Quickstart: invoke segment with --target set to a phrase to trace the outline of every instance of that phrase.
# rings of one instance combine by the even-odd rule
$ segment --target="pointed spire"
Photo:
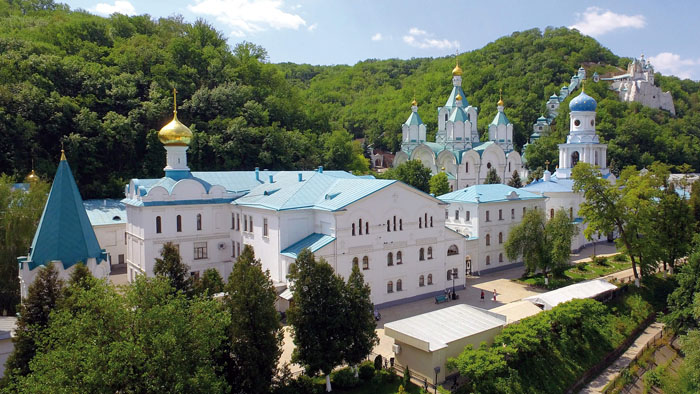
[[[65,152],[62,148],[61,150],[61,154],[60,161],[65,161],[67,160],[65,154]]]
[[[582,92],[585,92],[585,84],[586,80],[584,80],[586,79],[582,80]]]
[[[173,88],[173,110],[174,116],[176,119],[177,115],[177,103],[176,98],[177,92],[176,88]]]
[[[499,100],[497,104],[499,107],[503,107],[504,105],[504,103],[502,99],[502,89],[503,88],[499,89]]]

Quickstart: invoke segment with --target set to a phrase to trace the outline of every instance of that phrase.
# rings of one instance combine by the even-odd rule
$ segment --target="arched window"
[[[470,211],[466,211],[466,216],[465,220],[468,221],[470,221]]]
[[[425,259],[424,252],[424,248],[420,248],[419,251],[419,261],[423,261]]]
[[[448,120],[448,115],[446,112],[445,117],[445,122],[449,121]]]
[[[365,234],[368,235],[369,233],[369,229],[368,225],[369,226],[368,222],[365,222]]]
[[[424,220],[425,226],[427,229],[428,225],[428,220],[427,213],[424,214]]]
[[[362,229],[362,219],[359,219],[359,235],[362,235],[363,234]]]
[[[387,265],[389,266],[393,266],[393,255],[390,251],[387,255]]]
[[[399,219],[399,230],[402,231],[402,219]]]
[[[427,250],[427,257],[428,259],[432,259],[433,258],[432,253],[433,252],[432,247],[428,247]]]
[[[467,162],[465,162],[465,173],[468,173],[469,171],[469,163]]]
[[[401,251],[397,251],[396,254],[396,263],[397,265],[402,264],[402,253]]]
[[[551,209],[550,210],[550,219],[553,219],[554,215],[554,213],[555,213],[553,208]]]
[[[391,281],[390,280],[387,284],[387,293],[393,293],[393,282]]]
[[[569,210],[570,220],[573,220],[573,207],[570,207]]]
[[[508,162],[508,172],[511,172],[511,162]]]
[[[502,211],[504,210],[500,209],[499,208],[498,214],[499,212],[499,220],[503,220],[503,213]]]
[[[453,244],[448,248],[447,253],[448,256],[457,255],[459,253],[457,245]]]
[[[485,221],[488,222],[490,221],[490,211],[487,210],[486,213],[486,217]]]
[[[433,218],[431,215],[430,220],[430,226],[432,229],[433,225]]]
[[[432,285],[433,283],[433,279],[432,274],[428,274],[427,279],[427,283],[428,285]]]
[[[487,164],[487,169],[491,169],[491,164],[489,161]]]
[[[359,259],[356,257],[355,256],[352,260],[353,267],[354,266],[359,266]]]
[[[513,209],[515,208],[511,209],[511,219],[514,220],[515,218],[515,209]]]
[[[363,270],[368,270],[369,268],[369,261],[368,256],[364,256],[363,259]]]
[[[525,207],[524,206],[522,211],[523,217],[525,216],[527,208]]]
[[[502,244],[503,242],[503,233],[501,232],[500,231],[498,236],[499,244]]]
[[[486,246],[490,246],[490,234],[486,234],[485,240],[486,244]]]
[[[390,220],[387,220],[386,224],[387,228],[387,232],[390,232],[391,231]]]
[[[594,153],[594,164],[595,166],[599,166],[598,152],[597,149]]]
[[[422,219],[423,218],[419,217],[419,228],[422,228]]]
[[[499,253],[499,263],[503,262],[503,253]]]
[[[182,220],[181,215],[177,215],[176,218],[176,230],[177,232],[181,232],[182,230]]]
[[[202,230],[202,216],[201,214],[197,214],[196,221],[197,231]],[[252,232],[252,228],[251,226],[251,230]]]
[[[356,234],[355,225],[356,224],[352,223],[352,236],[355,236]]]
[[[420,275],[419,278],[419,287],[423,287],[425,284],[425,280],[424,275]]]
[[[490,265],[490,256],[486,256],[486,265]]]
[[[402,280],[400,279],[398,279],[396,283],[396,290],[398,291],[402,291]]]
[[[578,151],[574,151],[571,155],[571,168],[575,167],[576,165],[579,161],[579,155]]]
[[[448,281],[452,280],[452,269],[448,269],[447,272],[447,279]]]
[[[161,222],[161,218],[162,217],[158,216],[156,218],[156,233],[161,233],[162,231]]]
[[[459,221],[459,210],[455,210],[455,221]]]

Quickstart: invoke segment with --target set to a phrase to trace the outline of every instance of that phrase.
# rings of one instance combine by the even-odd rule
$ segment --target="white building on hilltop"
[[[543,179],[533,182],[520,189],[548,197],[546,203],[547,217],[552,218],[556,210],[563,209],[568,212],[570,217],[578,226],[579,232],[572,242],[572,249],[577,250],[592,241],[598,241],[608,237],[604,234],[598,235],[594,240],[586,240],[583,234],[583,219],[578,216],[579,207],[583,200],[583,195],[573,192],[573,181],[571,177],[571,172],[575,165],[580,161],[593,165],[599,168],[603,177],[614,183],[616,179],[607,167],[607,145],[600,143],[595,127],[596,110],[597,102],[583,91],[570,102],[570,131],[565,144],[559,144],[559,166],[553,176],[549,170],[545,170]]]
[[[611,89],[617,91],[621,101],[632,102],[638,102],[647,107],[666,110],[675,116],[675,107],[673,102],[673,98],[670,92],[663,92],[660,87],[654,85],[654,69],[650,62],[641,55],[640,59],[634,59],[628,66],[627,73],[609,78],[600,78],[600,80],[612,82]]]
[[[426,127],[418,113],[418,104],[415,99],[412,103],[412,112],[402,127],[402,140],[401,151],[396,154],[393,164],[394,168],[407,160],[419,160],[434,174],[443,171],[447,174],[451,187],[455,190],[478,184],[483,184],[490,169],[494,168],[501,179],[509,179],[514,171],[519,171],[521,177],[527,177],[527,170],[523,167],[521,155],[514,150],[513,139],[513,126],[505,115],[503,100],[499,100],[497,114],[489,126],[489,142],[480,142],[477,128],[478,120],[478,109],[469,104],[462,88],[462,70],[457,63],[452,72],[453,88],[444,106],[438,108],[438,128],[434,143],[426,140]]]

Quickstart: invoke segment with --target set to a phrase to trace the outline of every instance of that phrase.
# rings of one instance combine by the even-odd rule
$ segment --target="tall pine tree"
[[[346,302],[344,295],[345,284],[342,278],[335,274],[333,268],[323,259],[317,262],[313,254],[306,249],[299,253],[295,263],[290,268],[289,280],[292,285],[294,302],[288,313],[288,320],[293,329],[295,347],[291,360],[304,366],[307,374],[312,376],[319,372],[326,374],[326,390],[331,392],[330,374],[335,367],[343,363],[346,350],[352,341],[348,339],[348,330],[345,310]]]
[[[498,175],[495,169],[493,167],[488,170],[486,178],[484,182],[484,184],[499,184],[501,183],[501,179]]]
[[[344,358],[346,363],[352,366],[356,366],[366,359],[378,342],[378,338],[376,334],[376,323],[373,313],[373,304],[370,297],[371,291],[370,286],[366,283],[358,265],[354,265],[350,276],[345,287],[345,292],[346,312],[344,318],[347,322],[347,330],[349,339]]]
[[[520,176],[517,170],[514,170],[511,179],[509,180],[507,184],[512,187],[516,188],[520,188],[523,186],[521,180]]]
[[[37,340],[48,325],[50,313],[60,301],[63,295],[63,282],[58,276],[58,272],[52,263],[46,267],[41,268],[28,290],[28,295],[21,306],[14,340],[14,350],[7,360],[4,380],[5,384],[14,377],[27,376],[30,372],[29,364],[36,354],[37,348]]]
[[[253,248],[249,245],[245,245],[244,249],[235,264],[226,286],[227,296],[225,300],[225,306],[231,314],[231,325],[229,330],[230,344],[230,367],[227,371],[227,377],[233,393],[263,393],[268,392],[277,369],[283,335],[278,314],[275,308],[276,293],[268,271],[262,271],[261,261],[255,258]]]

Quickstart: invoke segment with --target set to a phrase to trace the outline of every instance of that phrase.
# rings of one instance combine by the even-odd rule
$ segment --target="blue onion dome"
[[[580,92],[582,93],[577,96],[569,103],[569,107],[571,111],[595,111],[597,106],[597,102],[591,97],[584,92]]]

